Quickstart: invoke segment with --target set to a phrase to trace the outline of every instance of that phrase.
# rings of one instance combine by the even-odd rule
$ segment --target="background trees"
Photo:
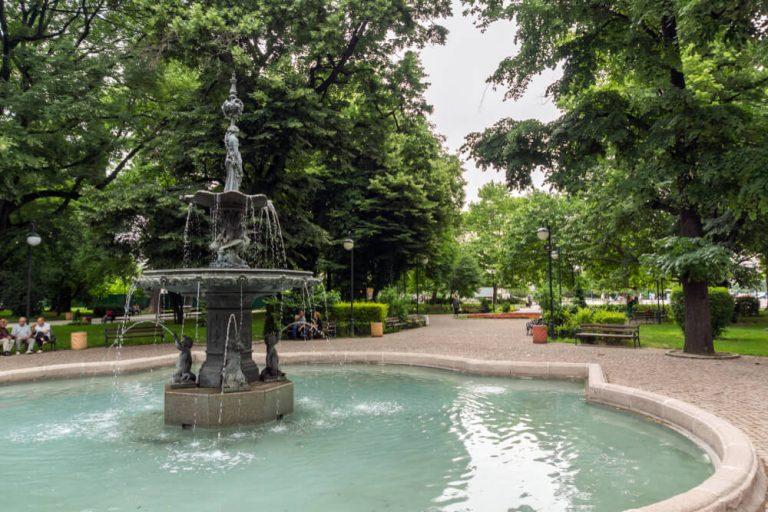
[[[426,252],[433,251],[457,224],[464,194],[459,160],[446,152],[425,117],[431,107],[424,101],[425,80],[416,51],[425,44],[442,42],[446,31],[434,21],[450,13],[450,2],[348,1],[343,2],[254,0],[234,3],[220,1],[14,2],[0,1],[3,60],[0,84],[0,237],[21,242],[31,220],[36,222],[52,255],[73,249],[53,233],[66,229],[90,231],[76,252],[97,255],[87,248],[104,247],[121,262],[107,269],[93,263],[105,279],[134,272],[137,259],[153,265],[179,264],[187,205],[179,197],[195,189],[215,187],[224,179],[222,134],[226,123],[218,108],[227,94],[229,75],[235,70],[246,113],[241,121],[245,192],[269,194],[281,215],[289,266],[324,272],[332,286],[348,290],[347,256],[337,242],[350,234],[356,239],[356,282],[361,288],[394,282]],[[3,270],[15,275],[23,266],[23,250],[0,253]],[[58,295],[64,280],[38,278],[47,298]],[[201,224],[191,256],[199,262],[207,260]]]
[[[473,155],[484,165],[505,169],[510,187],[530,187],[532,170],[543,169],[551,186],[570,194],[586,194],[594,211],[623,209],[625,219],[637,219],[659,242],[652,263],[681,281],[685,298],[685,351],[708,354],[714,352],[707,300],[707,284],[725,279],[732,248],[742,227],[766,211],[766,173],[766,87],[764,6],[756,1],[737,5],[659,1],[644,2],[569,0],[546,2],[525,1],[506,4],[469,0],[465,2],[487,24],[499,19],[515,19],[520,51],[500,64],[491,81],[507,86],[510,99],[521,96],[533,76],[547,68],[562,67],[564,76],[547,90],[564,114],[552,123],[506,120],[468,139]],[[632,232],[633,222],[619,223],[613,237]]]

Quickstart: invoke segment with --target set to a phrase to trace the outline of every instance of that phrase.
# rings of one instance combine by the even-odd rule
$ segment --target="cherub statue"
[[[248,391],[250,387],[242,371],[241,364],[241,353],[243,349],[242,343],[238,340],[230,340],[225,355],[226,357],[222,371],[223,392],[229,392]]]
[[[262,371],[260,375],[260,380],[265,382],[285,379],[285,374],[279,368],[279,359],[276,347],[279,340],[278,335],[273,333],[265,335],[266,353],[266,366]]]
[[[196,378],[195,374],[191,372],[191,368],[193,360],[191,352],[194,340],[185,335],[180,338],[175,336],[175,345],[180,352],[175,371],[172,377],[172,384],[177,385],[196,385]]]

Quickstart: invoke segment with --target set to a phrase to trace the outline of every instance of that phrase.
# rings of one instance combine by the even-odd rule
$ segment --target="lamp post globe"
[[[38,246],[42,241],[42,239],[40,235],[33,231],[27,235],[26,240],[28,245],[32,247]]]
[[[537,230],[536,234],[539,239],[539,240],[544,241],[548,240],[550,235],[549,229],[546,227],[541,227]]]
[[[352,251],[354,247],[354,240],[350,238],[348,238],[343,241],[343,245],[344,249],[348,251]]]
[[[559,250],[557,249],[555,249],[551,251],[551,256],[553,260],[558,260],[559,258]]]

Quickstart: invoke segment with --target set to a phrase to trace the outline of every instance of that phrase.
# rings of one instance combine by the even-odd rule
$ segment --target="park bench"
[[[48,344],[54,352],[56,349],[56,338],[55,334],[51,331],[48,341],[43,341],[42,344],[41,349],[44,350],[44,345]],[[29,345],[31,341],[22,341],[22,348],[23,352],[27,352]]]
[[[607,341],[616,340],[621,341],[628,340],[632,341],[635,348],[640,347],[639,330],[639,326],[635,325],[609,324],[582,324],[575,336],[577,342],[586,340],[603,339]]]
[[[632,321],[649,323],[654,322],[658,320],[665,321],[667,317],[666,311],[644,310],[646,311],[635,311],[632,316]]]
[[[385,320],[385,329],[390,332],[394,331],[398,331],[403,328],[408,326],[408,322],[402,320],[398,317],[387,317]]]
[[[537,325],[545,325],[545,323],[544,319],[540,317],[526,322],[526,334],[527,336],[531,336],[533,327]]]
[[[144,325],[134,327],[126,326],[126,331],[122,337],[123,341],[130,339],[147,339],[152,338],[164,343],[165,334],[165,330],[155,325]],[[121,329],[121,325],[113,325],[104,328],[105,347],[108,347],[117,340]]]
[[[408,315],[406,324],[407,323],[408,328],[423,327],[426,325],[426,320],[423,315],[419,315],[411,314],[413,315]]]

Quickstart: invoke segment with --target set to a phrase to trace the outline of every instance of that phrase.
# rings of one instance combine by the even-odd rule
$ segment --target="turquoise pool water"
[[[434,370],[393,367],[288,367],[295,385],[296,412],[285,420],[261,427],[215,432],[164,427],[162,416],[162,389],[170,371],[0,387],[0,509],[11,511],[218,511],[249,510],[297,511],[616,511],[661,500],[697,485],[714,471],[706,454],[686,438],[651,421],[584,402],[582,384],[550,381],[484,378]]]

